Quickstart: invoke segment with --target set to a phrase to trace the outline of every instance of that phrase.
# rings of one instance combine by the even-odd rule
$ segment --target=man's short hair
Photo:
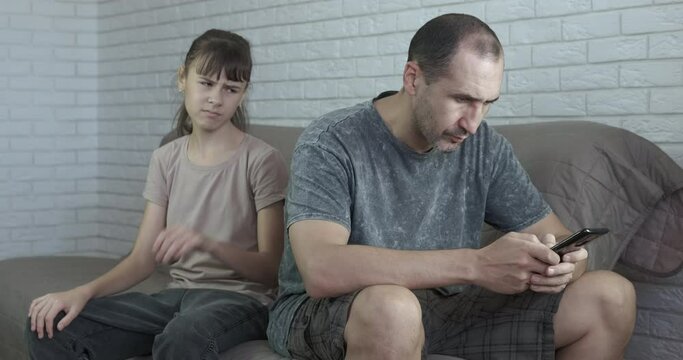
[[[464,47],[474,51],[483,58],[500,59],[503,55],[502,46],[494,31],[482,21],[472,15],[451,13],[438,16],[429,21],[418,30],[411,40],[408,55],[408,61],[415,61],[424,73],[428,83],[447,73],[450,61],[458,50]]]

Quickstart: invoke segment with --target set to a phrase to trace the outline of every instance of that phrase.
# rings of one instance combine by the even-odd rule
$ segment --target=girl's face
[[[188,69],[181,67],[178,72],[178,88],[185,93],[184,103],[192,123],[193,129],[209,132],[213,132],[227,125],[231,126],[231,119],[242,102],[246,93],[247,83],[227,79],[223,71],[219,76],[197,74],[194,64]]]

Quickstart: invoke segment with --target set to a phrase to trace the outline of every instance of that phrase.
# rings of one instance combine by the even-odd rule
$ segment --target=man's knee
[[[591,294],[595,304],[599,309],[601,314],[605,320],[615,325],[622,324],[632,326],[632,323],[635,318],[636,306],[636,297],[635,290],[632,283],[622,276],[610,271],[595,271],[584,274],[577,283],[583,282],[585,287],[586,293]]]
[[[381,339],[386,342],[398,342],[397,346],[405,346],[409,347],[420,346],[424,340],[421,306],[415,295],[409,290],[403,287],[391,285],[379,285],[365,288],[355,298],[350,311],[346,334],[347,342],[360,341],[364,339]]]

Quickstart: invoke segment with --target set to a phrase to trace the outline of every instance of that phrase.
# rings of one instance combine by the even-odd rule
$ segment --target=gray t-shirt
[[[516,158],[508,141],[483,122],[475,135],[471,136],[453,152],[442,152],[435,149],[427,153],[417,153],[393,136],[370,101],[352,107],[335,111],[312,123],[300,137],[294,151],[290,174],[290,185],[286,203],[287,227],[301,220],[318,219],[336,222],[350,230],[349,244],[360,244],[393,249],[436,249],[479,248],[481,227],[484,221],[505,232],[519,230],[538,222],[552,211],[532,183]],[[287,238],[280,270],[280,296],[272,308],[268,336],[275,350],[284,355],[288,355],[286,347],[289,328],[297,308],[307,297]],[[459,286],[439,289],[445,293],[457,292]]]

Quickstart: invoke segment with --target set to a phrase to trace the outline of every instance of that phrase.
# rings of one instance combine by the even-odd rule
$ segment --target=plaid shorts
[[[553,322],[562,294],[542,294],[529,291],[515,295],[502,295],[474,286],[467,286],[463,292],[452,295],[444,295],[435,290],[413,290],[421,305],[425,332],[425,346],[423,350],[423,358],[428,354],[441,354],[455,356],[470,360],[481,359],[554,359],[555,355]],[[333,360],[343,359],[345,354],[344,330],[351,305],[358,292],[336,298],[308,299],[298,309],[290,329],[288,341],[288,350],[294,359],[310,359]]]

